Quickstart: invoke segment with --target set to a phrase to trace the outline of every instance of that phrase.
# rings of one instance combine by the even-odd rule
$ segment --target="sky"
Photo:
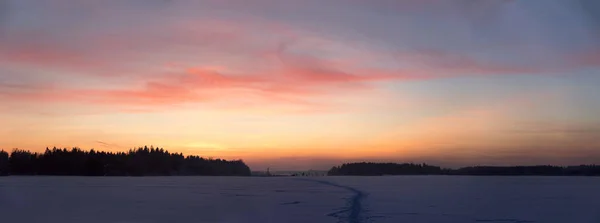
[[[595,0],[451,0],[445,1],[427,0],[142,0],[1,0],[0,5],[0,148],[42,151],[47,147],[75,147],[111,151],[123,151],[143,145],[160,146],[172,152],[226,159],[242,159],[256,170],[326,169],[344,162],[363,161],[398,162],[425,162],[444,166],[542,164],[562,165],[600,163],[600,2]]]

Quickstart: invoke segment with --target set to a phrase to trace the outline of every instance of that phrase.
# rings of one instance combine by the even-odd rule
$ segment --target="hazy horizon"
[[[9,151],[14,148],[43,152],[46,147],[79,147],[86,150],[123,151],[143,145],[155,145],[178,153],[228,159],[242,159],[254,170],[288,170],[325,169],[347,162],[365,161],[386,162],[421,162],[448,167],[476,165],[561,165],[600,164],[600,97],[600,1],[590,0],[561,1],[557,0],[435,1],[424,0],[326,1],[259,0],[255,1],[175,0],[82,1],[77,0],[9,0],[0,2],[0,148]]]

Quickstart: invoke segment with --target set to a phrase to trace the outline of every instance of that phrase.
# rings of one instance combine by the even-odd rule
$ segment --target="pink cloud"
[[[311,111],[320,110],[313,106],[324,106],[310,101],[316,97],[322,97],[338,93],[342,91],[353,91],[357,89],[368,89],[370,82],[397,78],[390,74],[374,74],[362,75],[356,74],[352,71],[343,71],[326,62],[307,57],[300,57],[290,53],[285,53],[286,61],[279,66],[280,68],[261,73],[229,74],[226,69],[220,72],[218,66],[197,67],[185,68],[173,64],[172,68],[179,69],[179,72],[166,72],[158,75],[146,76],[140,76],[128,89],[96,89],[92,88],[82,89],[71,86],[62,86],[58,88],[46,89],[40,88],[30,92],[20,92],[12,91],[12,98],[23,100],[77,102],[82,102],[121,107],[138,111],[143,108],[161,106],[168,106],[180,104],[211,102],[222,100],[229,100],[241,97],[255,98],[259,102],[269,104],[292,104],[306,107],[300,110]]]
[[[102,64],[83,53],[75,50],[68,49],[54,45],[27,43],[22,43],[10,45],[0,43],[0,57],[1,63],[6,64],[10,63],[17,64],[25,64],[42,67],[67,67],[85,69],[92,69],[100,67]]]
[[[578,56],[577,60],[578,60],[579,65],[583,66],[596,67],[600,67],[600,49],[598,49],[593,51],[585,53],[584,53]]]
[[[171,67],[180,71],[148,76],[140,76],[128,89],[81,89],[70,86],[37,89],[32,91],[14,91],[3,85],[4,91],[11,92],[10,97],[21,100],[83,102],[122,108],[126,110],[145,111],[152,108],[191,103],[207,103],[244,97],[254,98],[255,102],[269,104],[290,104],[304,106],[307,111],[320,110],[314,106],[324,106],[310,101],[314,99],[357,90],[369,90],[374,82],[398,80],[418,80],[465,75],[460,72],[473,72],[481,75],[536,72],[527,68],[505,67],[482,63],[467,57],[457,56],[433,51],[423,51],[421,55],[406,58],[410,60],[420,61],[433,66],[428,68],[403,70],[361,69],[346,68],[341,64],[306,56],[300,56],[290,52],[282,51],[277,56],[281,59],[277,69],[272,69],[267,72],[229,74],[226,66],[221,72],[219,66],[194,67],[186,68],[179,65]],[[443,69],[444,73],[436,72]],[[241,107],[245,103],[239,103]]]
[[[418,51],[407,52],[403,52],[396,54],[396,58],[400,61],[408,63],[419,64],[424,66],[422,70],[440,77],[451,76],[476,75],[521,74],[529,74],[542,73],[551,71],[549,68],[532,65],[504,64],[492,61],[479,60],[473,57],[462,54],[438,50],[416,50]],[[441,75],[435,75],[437,73]]]
[[[32,90],[22,91],[0,85],[0,93],[16,100],[45,101],[84,102],[144,111],[147,107],[168,106],[179,104],[212,102],[250,96],[261,103],[292,104],[307,106],[323,106],[312,101],[325,97],[373,89],[373,82],[408,80],[422,80],[470,75],[488,75],[546,73],[554,71],[544,66],[506,64],[478,59],[467,55],[439,50],[421,50],[407,51],[394,54],[372,51],[367,53],[355,52],[349,53],[336,51],[331,45],[337,44],[344,48],[352,48],[352,44],[285,24],[260,20],[252,21],[213,20],[187,20],[169,24],[157,30],[145,30],[121,34],[92,36],[75,43],[79,48],[67,44],[39,43],[13,38],[5,43],[0,43],[0,64],[12,64],[42,68],[52,71],[72,71],[86,78],[95,78],[101,81],[118,76],[133,76],[130,87],[112,88],[76,86],[67,83],[59,83],[51,89],[42,87]],[[592,52],[574,56],[566,59],[579,61],[577,66],[599,66],[598,53]],[[381,59],[408,64],[404,67],[386,68],[375,66]],[[325,57],[303,54],[321,49],[331,54]],[[158,70],[147,72],[152,69],[161,67],[171,71]],[[243,57],[242,63],[231,58]],[[189,60],[180,62],[182,54]],[[156,61],[170,66],[155,65]],[[214,61],[205,61],[214,57]]]
[[[104,103],[116,105],[139,106],[152,106],[206,102],[229,99],[239,97],[256,97],[264,101],[274,103],[284,103],[309,106],[314,104],[309,102],[312,97],[324,96],[342,91],[353,91],[355,87],[365,88],[369,82],[381,80],[385,78],[392,78],[385,75],[361,76],[344,72],[331,70],[327,67],[313,68],[299,68],[294,65],[287,65],[282,70],[274,71],[274,73],[258,74],[242,74],[232,75],[224,74],[214,70],[208,70],[200,68],[189,68],[180,73],[166,73],[152,80],[140,79],[141,87],[129,89],[108,90],[104,89],[88,90],[70,90],[72,94],[79,95],[82,99],[97,103]],[[357,85],[344,85],[349,83],[354,83]]]

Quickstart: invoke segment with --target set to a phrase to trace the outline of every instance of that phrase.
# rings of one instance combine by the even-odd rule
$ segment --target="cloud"
[[[531,74],[549,72],[551,71],[543,67],[536,66],[531,64],[522,65],[518,64],[510,64],[491,61],[486,61],[469,55],[453,52],[449,52],[441,50],[429,49],[422,49],[405,52],[401,52],[396,55],[397,59],[402,62],[422,65],[421,72],[429,73],[433,76],[442,77],[446,75],[451,76],[478,75],[493,75],[516,74]]]
[[[382,36],[371,27],[378,23],[378,17],[368,14],[356,14],[368,24],[355,23],[351,20],[322,22],[342,22],[369,37],[365,39],[357,34],[344,36],[336,33],[337,27],[321,27],[309,18],[299,22],[289,18],[274,19],[270,13],[252,16],[258,8],[239,1],[193,3],[175,2],[165,4],[139,3],[82,3],[67,9],[52,7],[54,11],[37,14],[22,27],[16,26],[0,40],[0,65],[17,69],[34,79],[52,79],[51,88],[31,82],[20,83],[19,87],[1,82],[0,94],[13,100],[74,102],[116,107],[131,111],[148,111],[150,107],[167,107],[175,105],[225,101],[246,106],[251,98],[256,103],[268,105],[276,104],[304,106],[306,110],[318,110],[319,100],[338,95],[376,91],[378,82],[409,81],[470,76],[571,73],[580,69],[598,68],[600,61],[596,48],[585,50],[578,46],[567,50],[556,50],[551,47],[565,48],[561,39],[542,38],[546,30],[520,33],[503,26],[508,15],[515,14],[515,18],[525,20],[515,30],[524,29],[545,18],[529,17],[510,7],[515,1],[485,2],[465,0],[457,3],[443,3],[435,1],[355,1],[344,9],[353,12],[359,4],[369,9],[416,10],[432,18],[407,13],[416,23],[407,25],[404,18],[396,25],[386,25],[389,32],[396,30],[413,35],[395,39],[397,32]],[[462,36],[471,24],[466,23],[487,18],[485,33],[471,32],[473,41],[466,41]],[[225,12],[213,12],[201,16],[188,10],[203,5],[219,5]],[[429,19],[448,18],[448,29],[426,29],[430,23]],[[260,7],[289,9],[274,1],[260,1]],[[317,2],[309,1],[298,6],[303,10],[314,9],[316,14],[324,13],[315,9]],[[523,47],[530,37],[540,37],[539,45]],[[38,11],[35,5],[27,2],[19,5],[25,11]],[[89,15],[76,23],[78,9],[89,11]],[[445,37],[439,41],[429,41],[429,33]],[[586,40],[581,32],[575,32],[574,36]],[[243,3],[247,8],[232,7]],[[15,79],[17,74],[4,74]],[[228,11],[239,12],[233,17]],[[53,74],[57,78],[44,78]],[[456,41],[456,46],[447,44]],[[511,37],[503,40],[504,35]]]
[[[95,143],[99,144],[104,147],[111,148],[116,147],[120,147],[116,144],[109,143],[102,141],[95,141]]]
[[[579,65],[589,67],[600,67],[600,47],[597,49],[592,49],[591,51],[577,56],[577,60],[579,64]]]
[[[381,75],[374,74],[368,75],[359,75],[336,70],[323,64],[317,65],[312,63],[295,61],[291,63],[287,63],[279,70],[275,70],[269,73],[249,74],[226,74],[220,71],[202,68],[185,68],[184,71],[167,73],[156,75],[151,79],[143,78],[139,80],[141,87],[126,89],[69,89],[61,90],[54,96],[61,97],[65,95],[72,95],[72,99],[100,104],[116,105],[130,107],[144,107],[167,106],[185,103],[197,103],[233,99],[243,96],[249,98],[254,97],[267,103],[279,103],[312,106],[317,104],[310,102],[312,98],[325,96],[343,91],[354,91],[358,88],[367,90],[370,82],[396,78],[392,75],[387,74]]]
[[[565,135],[574,135],[587,134],[592,136],[595,135],[600,134],[600,125],[591,123],[581,124],[563,123],[524,122],[517,126],[518,128],[508,130],[509,133],[522,134],[539,134],[543,135],[545,134],[554,135],[558,134]]]

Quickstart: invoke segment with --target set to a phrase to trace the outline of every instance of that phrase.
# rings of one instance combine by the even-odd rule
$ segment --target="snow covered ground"
[[[395,177],[323,177],[305,178],[283,177],[154,177],[131,178],[127,177],[0,177],[0,222],[81,223],[123,223],[250,222],[344,222],[361,223],[365,222],[452,223],[456,222],[503,223],[528,223],[532,222],[553,223],[585,223],[600,222],[600,178],[570,177],[467,177],[445,176],[401,176]]]

